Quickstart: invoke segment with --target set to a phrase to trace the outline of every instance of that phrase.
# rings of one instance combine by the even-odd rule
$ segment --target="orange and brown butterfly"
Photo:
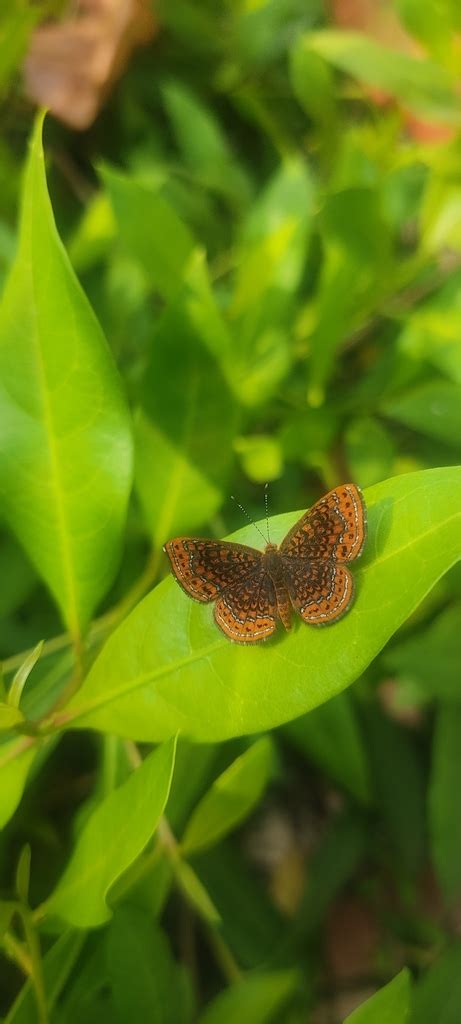
[[[247,644],[266,639],[275,632],[279,618],[287,631],[291,628],[292,609],[300,615],[304,622],[314,625],[323,625],[335,622],[349,610],[354,596],[354,580],[346,564],[358,558],[362,552],[366,536],[366,507],[360,490],[355,484],[348,483],[331,490],[300,518],[279,546],[269,542],[263,552],[239,543],[188,537],[180,537],[170,540],[164,547],[176,579],[188,595],[200,602],[215,602],[214,617],[218,626],[232,641]]]

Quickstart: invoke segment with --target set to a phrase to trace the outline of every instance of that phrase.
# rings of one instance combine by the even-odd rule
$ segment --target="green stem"
[[[23,905],[19,909],[22,918],[25,936],[30,956],[30,961],[31,965],[30,976],[34,989],[37,1007],[37,1016],[38,1024],[49,1024],[49,1018],[45,988],[42,967],[42,963],[40,945],[37,933],[35,929],[34,918],[28,907]]]

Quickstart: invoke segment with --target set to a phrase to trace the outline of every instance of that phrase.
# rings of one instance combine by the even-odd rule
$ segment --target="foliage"
[[[20,63],[35,24],[52,6],[12,3],[0,26],[0,100],[10,111],[0,141],[0,468],[1,510],[0,865],[0,1013],[7,1023],[151,1020],[157,1024],[248,1022],[458,1022],[461,1016],[456,912],[461,894],[460,748],[461,367],[460,100],[455,68],[460,14],[452,2],[394,5],[422,52],[398,53],[374,39],[335,28],[319,1],[280,0],[224,5],[176,0],[157,4],[161,35],[134,60],[92,129],[79,138],[25,107],[20,90]],[[368,511],[368,545],[354,572],[358,595],[347,617],[323,630],[301,624],[256,647],[232,645],[215,627],[211,606],[193,604],[168,574],[161,545],[175,534],[230,536],[258,546],[255,525],[244,525],[232,492],[265,533],[263,482],[270,481],[268,529],[276,543],[321,493],[350,478],[363,487]]]

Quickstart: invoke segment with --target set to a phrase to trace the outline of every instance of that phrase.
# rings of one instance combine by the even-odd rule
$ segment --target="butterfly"
[[[292,609],[298,613],[305,623],[323,625],[335,622],[347,612],[354,597],[354,580],[346,564],[358,558],[362,552],[366,536],[366,507],[361,491],[356,485],[348,483],[331,490],[298,520],[279,546],[269,542],[263,552],[239,543],[188,537],[178,537],[167,542],[164,549],[169,558],[173,574],[186,593],[200,603],[215,601],[214,615],[216,623],[229,639],[247,645],[263,640],[274,634],[279,618],[287,631],[291,628]]]

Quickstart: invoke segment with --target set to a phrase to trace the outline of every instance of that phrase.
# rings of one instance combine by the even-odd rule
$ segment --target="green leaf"
[[[273,758],[272,744],[268,738],[262,738],[254,744],[228,767],[215,781],[210,789],[196,807],[188,823],[181,845],[183,853],[187,856],[214,843],[229,832],[247,816],[258,801],[269,779]]]
[[[329,133],[335,128],[336,110],[333,75],[327,62],[309,46],[309,36],[298,36],[295,44],[290,53],[290,77],[294,94],[308,115]]]
[[[362,488],[385,479],[393,467],[395,455],[395,448],[392,438],[384,425],[372,417],[365,417],[351,420],[344,434],[347,463],[352,477]]]
[[[354,705],[348,693],[343,693],[285,726],[283,731],[293,745],[343,787],[347,789],[362,803],[369,803],[371,798],[370,772],[367,754]]]
[[[423,58],[410,56],[393,48],[383,46],[365,34],[334,30],[326,30],[309,34],[305,38],[307,45],[336,67],[366,84],[389,92],[416,113],[426,115],[445,122],[457,124],[461,118],[461,110],[449,75],[441,66]]]
[[[299,159],[292,158],[284,163],[273,177],[253,208],[242,233],[241,245],[237,257],[235,288],[229,312],[234,331],[233,364],[234,389],[238,394],[241,402],[249,406],[258,405],[272,395],[289,369],[291,356],[287,335],[287,323],[304,268],[311,230],[314,200],[314,186],[307,166]]]
[[[436,438],[461,450],[461,385],[451,381],[439,379],[428,381],[397,397],[383,403],[382,410],[386,415],[425,435]]]
[[[356,679],[439,579],[461,556],[461,468],[450,467],[403,475],[374,486],[364,493],[368,508],[369,535],[364,557],[353,571],[357,588],[356,600],[347,617],[328,628],[316,629],[297,622],[288,636],[280,631],[274,640],[252,647],[232,644],[216,629],[211,606],[200,606],[185,595],[173,579],[167,579],[144,599],[110,637],[79,691],[55,720],[56,724],[82,728],[91,727],[143,739],[162,739],[181,729],[187,737],[211,741],[268,729],[291,719],[328,700]],[[271,537],[278,543],[299,517],[299,512],[272,518]],[[245,528],[233,536],[235,540],[255,544],[254,527]]]
[[[112,205],[121,240],[127,251],[142,267],[147,282],[166,299],[171,298],[179,289],[194,250],[195,243],[193,237],[172,206],[161,194],[161,187],[105,166],[100,172]]]
[[[429,830],[433,859],[438,879],[448,906],[453,906],[461,890],[461,817],[459,813],[459,798],[461,783],[461,767],[459,754],[461,739],[461,708],[449,705],[441,707],[437,714],[433,743],[431,779],[429,790]]]
[[[183,84],[173,81],[162,87],[165,105],[171,121],[178,145],[181,149],[185,165],[198,176],[201,185],[221,192],[240,203],[248,197],[248,183],[242,171],[237,165],[229,144],[216,118]]]
[[[286,970],[248,975],[217,996],[200,1017],[199,1024],[233,1024],[237,1021],[241,1024],[265,1024],[280,1018],[280,1012],[290,998],[296,991],[299,985],[299,974],[293,970]]]
[[[106,899],[112,885],[143,850],[156,828],[168,798],[174,762],[175,741],[171,740],[150,754],[126,782],[108,795],[90,817],[80,834],[70,861],[54,892],[43,906],[47,913],[55,914],[76,927],[94,927],[108,920],[112,916]]]
[[[179,984],[179,971],[173,959],[165,933],[146,912],[127,906],[118,908],[109,926],[107,938],[107,955],[108,975],[119,1024],[130,1024],[134,1020],[151,1024],[179,1024],[183,1018],[181,1011],[181,990]]]
[[[461,702],[460,670],[461,658],[461,636],[460,632],[461,606],[459,602],[447,608],[429,624],[425,624],[423,629],[398,643],[385,653],[385,664],[404,682],[418,687],[424,696],[442,700]]]
[[[245,437],[237,437],[234,443],[234,448],[240,457],[242,468],[249,479],[257,483],[270,482],[280,477],[283,471],[283,460],[280,442],[276,439],[268,435],[253,435]]]
[[[20,702],[23,690],[30,673],[40,657],[44,641],[42,640],[36,646],[32,652],[27,656],[15,675],[8,693],[8,703],[15,709],[19,709]]]
[[[408,1024],[458,1024],[461,1016],[461,943],[454,941],[451,946],[444,952],[421,978],[415,988],[413,1002],[413,1010]]]
[[[148,529],[156,548],[172,536],[196,529],[214,515],[222,502],[224,484],[229,472],[237,417],[236,406],[218,365],[202,343],[189,319],[185,303],[180,299],[161,319],[154,337],[149,364],[142,385],[142,408],[138,413],[135,425],[136,450],[135,483]]]
[[[398,725],[382,713],[375,704],[365,705],[362,710],[364,718],[364,732],[367,742],[376,804],[385,825],[392,854],[401,872],[412,878],[422,869],[426,855],[426,810],[425,771],[420,749],[413,736],[408,729]]]
[[[0,483],[3,513],[52,593],[72,634],[79,635],[111,581],[117,564],[131,477],[131,439],[128,418],[115,366],[95,317],[75,277],[56,231],[46,184],[41,137],[41,119],[37,120],[26,170],[18,252],[5,291],[0,316],[0,418],[1,424]]]
[[[5,932],[9,929],[13,916],[17,909],[17,904],[13,901],[0,900],[0,942],[2,942]]]
[[[425,360],[450,378],[454,382],[461,386],[461,275],[459,271],[454,273],[436,293],[415,309],[407,319],[397,341],[399,355],[411,358],[417,367]],[[461,219],[456,216],[455,220],[459,227]],[[457,197],[461,204],[461,196],[458,190]]]
[[[234,954],[238,963],[245,967],[251,968],[267,962],[278,948],[284,924],[282,914],[278,912],[267,891],[266,881],[258,877],[252,864],[248,864],[248,858],[238,845],[224,838],[219,845],[196,855],[194,862],[201,879],[221,919],[220,928],[224,939]],[[234,910],[238,906],[238,915]]]
[[[37,746],[28,738],[21,737],[10,740],[0,746],[0,829],[6,824],[14,812],[21,798],[32,763],[37,752]]]
[[[368,840],[365,822],[355,814],[348,812],[335,816],[326,833],[322,838],[315,852],[310,865],[306,889],[296,914],[296,932],[311,940],[322,926],[329,907],[344,888],[356,875],[360,865],[366,856]]]
[[[280,167],[253,208],[243,231],[232,312],[235,317],[246,311],[254,318],[255,305],[264,298],[270,289],[275,288],[283,295],[291,295],[298,286],[303,268],[308,238],[310,233],[314,199],[314,188],[307,166],[299,160],[292,159]]]
[[[410,1010],[411,978],[410,972],[405,968],[390,982],[347,1017],[345,1024],[406,1024]]]
[[[334,368],[336,352],[349,333],[363,322],[392,273],[390,239],[390,229],[384,218],[379,193],[370,187],[349,187],[330,194],[326,198],[322,221],[322,239],[325,251],[320,273],[318,291],[313,304],[313,327],[309,342],[310,351],[308,397],[311,406],[320,405],[324,398],[325,387]]]

